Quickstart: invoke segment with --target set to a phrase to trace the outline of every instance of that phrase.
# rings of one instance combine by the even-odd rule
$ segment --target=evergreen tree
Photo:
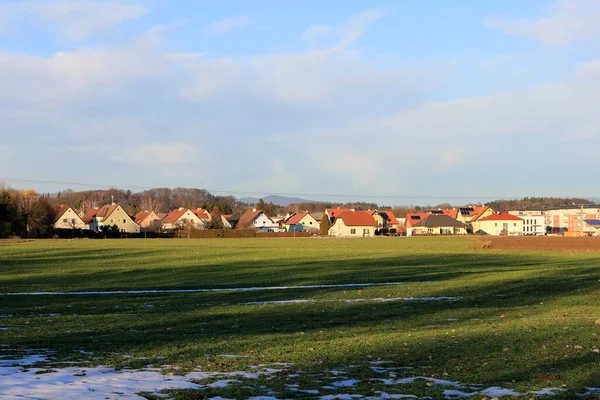
[[[257,202],[256,207],[257,210],[265,211],[266,204],[263,199],[261,199]]]
[[[331,225],[330,222],[329,218],[326,213],[325,215],[323,215],[320,225],[320,231],[321,235],[328,235],[328,231]]]
[[[216,204],[212,209],[210,213],[212,218],[209,224],[208,223],[208,228],[213,229],[221,229],[223,228],[223,224],[221,216],[221,211],[220,209]]]

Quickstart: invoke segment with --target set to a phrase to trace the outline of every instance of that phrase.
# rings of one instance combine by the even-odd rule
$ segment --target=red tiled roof
[[[429,214],[423,213],[410,213],[406,215],[405,223],[405,227],[411,227],[415,224],[423,220],[429,216]]]
[[[380,212],[384,212],[388,217],[388,223],[393,225],[398,224],[399,224],[399,222],[392,212],[391,210],[385,210]]]
[[[236,226],[236,229],[246,229],[251,225],[252,221],[262,213],[264,213],[260,210],[248,210],[240,217]]]
[[[483,218],[479,221],[504,221],[508,220],[515,221],[522,221],[523,219],[513,215],[506,212],[501,212],[503,213],[496,213],[486,217]]]
[[[337,207],[339,208],[332,208],[326,209],[326,214],[329,215],[330,218],[334,218],[339,217],[346,212],[353,212],[352,209],[345,208],[341,208]]]
[[[284,221],[284,224],[289,225],[295,225],[299,223],[304,217],[308,215],[308,213],[304,212],[298,212],[289,217],[288,219]]]
[[[444,214],[445,215],[449,216],[452,218],[457,219],[458,215],[458,210],[456,209],[448,210],[450,209],[444,209],[446,210],[442,210]]]
[[[55,224],[70,207],[67,206],[63,204],[60,205],[60,206],[55,209],[56,215],[55,222],[54,220]]]
[[[140,212],[135,216],[135,220],[134,222],[138,224],[147,218],[152,212],[150,211],[143,211],[145,212]]]
[[[472,221],[476,221],[483,213],[489,209],[489,207],[485,206],[475,206],[473,207],[474,211],[472,215]]]
[[[109,205],[105,205],[99,209],[96,215],[98,217],[106,218],[112,214],[117,208],[119,206],[116,204],[113,204]]]
[[[199,209],[191,210],[198,218],[199,218],[203,220],[209,220],[210,218],[208,211],[201,208],[197,208]]]
[[[163,218],[162,223],[165,224],[170,224],[175,222],[189,210],[186,208],[179,208],[174,210],[173,210]]]
[[[92,220],[98,213],[99,209],[97,208],[90,208],[84,215],[82,218],[82,219],[85,224],[89,224]]]
[[[372,216],[367,213],[359,211],[349,211],[343,213],[339,218],[343,221],[346,226],[376,226],[376,221]]]

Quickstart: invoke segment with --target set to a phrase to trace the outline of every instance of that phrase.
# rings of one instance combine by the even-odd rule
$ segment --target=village
[[[56,231],[88,231],[97,233],[109,231],[126,235],[216,229],[252,231],[256,233],[304,233],[335,237],[414,236],[439,235],[458,235],[529,236],[553,235],[572,236],[597,236],[600,229],[600,206],[588,205],[577,207],[559,207],[552,209],[524,209],[499,212],[485,205],[473,205],[448,209],[434,209],[417,213],[408,213],[404,218],[396,217],[391,210],[359,210],[352,208],[328,208],[323,212],[289,212],[285,215],[269,216],[262,210],[255,208],[230,214],[212,215],[207,209],[178,207],[167,213],[157,213],[153,211],[143,211],[130,216],[121,205],[114,203],[99,207],[93,207],[84,212],[77,212],[67,204],[58,207],[53,227]]]

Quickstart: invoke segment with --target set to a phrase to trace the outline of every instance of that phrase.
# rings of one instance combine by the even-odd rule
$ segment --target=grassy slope
[[[0,332],[0,342],[12,349],[43,348],[56,351],[59,358],[88,357],[74,352],[78,350],[93,351],[96,363],[141,366],[153,361],[121,358],[118,353],[142,357],[166,357],[155,361],[190,368],[199,364],[216,369],[235,369],[266,362],[293,362],[307,370],[380,359],[393,361],[398,367],[416,367],[408,375],[418,374],[462,381],[526,389],[562,385],[577,391],[584,386],[600,386],[600,354],[592,350],[600,348],[600,327],[593,322],[600,317],[600,253],[502,252],[475,249],[477,244],[465,238],[402,238],[361,240],[158,240],[44,241],[16,244],[0,244],[0,292],[56,291],[171,288],[210,288],[404,281],[406,285],[388,287],[317,289],[276,291],[104,296],[0,296],[0,314],[14,314],[12,318],[0,319],[0,325],[11,328]],[[458,302],[321,303],[246,306],[240,302],[297,299],[337,299],[430,296],[463,296]],[[220,354],[248,355],[243,359],[221,358]]]

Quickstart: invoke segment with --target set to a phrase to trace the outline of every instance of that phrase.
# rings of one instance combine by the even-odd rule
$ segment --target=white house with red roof
[[[197,216],[193,211],[187,208],[180,207],[180,208],[173,210],[162,219],[162,223],[163,229],[167,230],[184,229],[190,228],[191,229],[204,229],[204,221]]]
[[[290,215],[284,219],[281,223],[284,229],[288,232],[296,232],[314,230],[319,230],[319,224],[315,218],[311,214],[307,212],[295,212]]]
[[[255,230],[259,232],[279,232],[280,230],[279,225],[275,222],[261,210],[253,209],[247,211],[241,215],[236,225],[236,229]]]
[[[474,232],[477,233],[498,236],[515,236],[523,234],[523,219],[519,217],[505,212],[500,213],[495,213],[479,219],[479,230]]]
[[[102,226],[117,226],[120,232],[125,233],[140,233],[140,228],[121,206],[115,203],[98,208],[92,208],[88,210],[82,219],[84,223],[88,225],[90,230],[99,231]]]
[[[423,213],[410,213],[406,215],[406,216],[404,224],[404,228],[407,236],[413,236],[413,234],[415,230],[415,225],[428,217],[431,214]]]
[[[342,237],[372,237],[375,235],[375,231],[377,224],[374,218],[364,211],[348,211],[342,213],[340,217],[336,217],[332,225],[329,229],[329,236]]]
[[[56,211],[56,217],[53,225],[54,229],[88,229],[88,226],[84,223],[82,219],[71,207],[61,204]]]

